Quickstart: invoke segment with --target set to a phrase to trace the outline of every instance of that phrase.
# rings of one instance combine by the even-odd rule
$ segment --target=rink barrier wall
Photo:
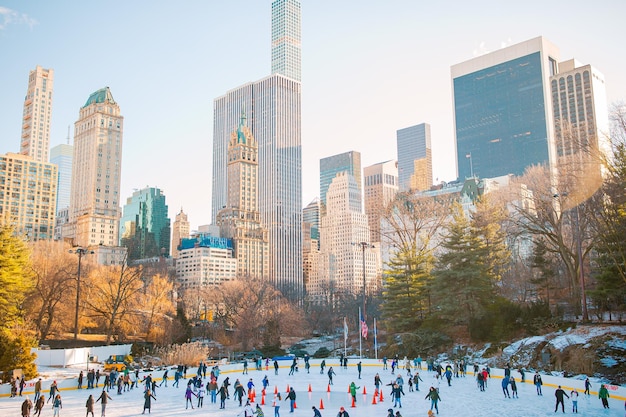
[[[542,388],[551,388],[556,389],[560,384],[567,394],[575,388],[582,396],[584,391],[584,380],[572,378],[566,378],[540,373],[543,383]],[[56,379],[59,391],[77,390],[77,379],[80,369],[76,368],[75,376],[60,377]],[[233,362],[229,363],[219,362],[220,374],[242,374],[243,368],[242,362]],[[611,400],[626,401],[626,387],[617,385],[606,384]],[[257,371],[254,365],[248,365],[248,373],[265,372],[272,376],[274,371],[272,359],[266,369],[264,359],[261,371]],[[382,360],[370,359],[362,359],[362,367],[379,367],[382,372]],[[504,369],[498,368],[490,368],[490,379],[501,380],[504,376]],[[326,373],[330,365],[338,371],[343,369],[339,364],[338,358],[326,358]],[[34,396],[34,385],[38,378],[36,378],[27,382],[23,395]],[[162,381],[158,374],[163,374],[162,370],[142,371],[139,377],[153,374],[154,381]],[[10,397],[10,387],[8,383],[3,383],[0,387],[0,397]],[[311,372],[318,372],[322,359],[310,359]],[[42,380],[42,395],[49,393],[52,380]],[[291,360],[280,360],[279,364],[279,370],[290,370]],[[590,394],[596,398],[600,387],[597,382],[592,382]],[[349,358],[348,367],[355,372],[359,358]],[[526,379],[524,383],[533,385],[534,372],[525,372]],[[521,383],[521,374],[516,370],[511,369],[511,376],[515,378],[517,384]],[[188,367],[187,377],[196,376],[197,366]],[[297,372],[305,371],[304,360],[300,359]],[[396,368],[396,373],[406,377],[406,371],[404,367]],[[421,375],[429,375],[435,371],[428,372],[422,363]],[[207,374],[215,362],[207,362]],[[474,377],[473,371],[467,371],[468,377]],[[82,385],[87,386],[86,374]],[[416,368],[412,366],[411,370],[413,374]],[[102,387],[102,377],[98,387]],[[282,363],[289,362],[289,365],[280,365]],[[167,379],[173,381],[173,375]],[[441,364],[445,367],[446,362]],[[88,350],[92,352],[95,348]],[[383,372],[390,372],[389,369]],[[473,365],[468,365],[469,369]]]

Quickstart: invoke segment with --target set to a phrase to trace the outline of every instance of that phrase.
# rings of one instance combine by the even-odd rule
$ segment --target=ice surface
[[[358,360],[350,359],[348,369],[339,368],[337,359],[326,359],[327,365],[335,367],[336,375],[329,394],[327,373],[319,374],[319,360],[311,360],[312,366],[309,375],[305,372],[302,361],[299,372],[289,377],[288,362],[282,360],[279,375],[274,375],[273,369],[258,371],[250,363],[248,375],[242,375],[242,365],[222,366],[219,383],[228,375],[232,384],[238,377],[244,385],[249,378],[253,378],[257,391],[256,402],[261,403],[261,380],[267,374],[270,384],[263,408],[266,417],[275,416],[271,405],[275,386],[284,395],[288,386],[293,387],[297,394],[297,408],[293,414],[289,413],[289,404],[285,401],[281,402],[280,416],[313,416],[312,406],[319,407],[322,401],[324,408],[321,412],[324,417],[336,417],[340,406],[345,407],[351,417],[385,417],[393,404],[387,384],[400,373],[405,381],[402,405],[401,412],[403,417],[426,416],[431,403],[424,399],[429,386],[440,386],[441,401],[439,405],[439,415],[443,416],[518,417],[531,417],[553,415],[555,402],[554,392],[557,384],[561,384],[568,394],[574,386],[581,394],[578,402],[579,416],[624,416],[624,394],[623,387],[611,392],[610,410],[603,410],[597,395],[599,384],[594,380],[590,397],[582,395],[582,379],[566,379],[544,375],[543,396],[538,396],[531,383],[520,383],[519,374],[514,370],[513,375],[518,383],[519,399],[504,398],[501,387],[502,370],[494,369],[486,391],[481,393],[477,388],[475,380],[471,374],[464,378],[453,378],[450,388],[445,380],[438,385],[433,372],[421,371],[420,392],[409,392],[405,370],[396,371],[395,375],[388,370],[382,370],[382,363],[372,360],[364,360],[362,379],[358,379],[356,364]],[[243,411],[233,399],[227,400],[225,410],[219,410],[219,398],[217,404],[211,404],[209,395],[204,397],[204,408],[185,409],[185,382],[181,381],[180,388],[173,388],[171,380],[168,387],[158,388],[151,415],[162,416],[199,416],[234,417]],[[141,416],[143,405],[143,385],[139,388],[118,396],[114,390],[109,393],[113,399],[107,407],[106,417]],[[61,417],[85,417],[85,403],[89,394],[100,395],[100,389],[88,390],[62,389],[63,407]],[[0,401],[0,416],[18,416],[23,398],[2,397]],[[48,387],[52,379],[61,380],[63,386],[75,386],[75,380],[64,379],[69,371],[75,377],[79,370],[54,371],[48,369],[43,372],[45,380],[44,387]],[[380,374],[383,384],[383,401],[373,405],[374,377],[376,373]],[[359,386],[356,407],[352,409],[347,387],[353,381]],[[47,404],[42,413],[44,417],[52,416],[51,404]],[[571,400],[565,399],[566,413],[571,414]],[[101,414],[99,402],[94,409],[97,417]],[[162,371],[153,371],[153,375],[160,379]],[[528,372],[526,378],[532,380],[532,373]],[[366,395],[361,394],[365,388]]]

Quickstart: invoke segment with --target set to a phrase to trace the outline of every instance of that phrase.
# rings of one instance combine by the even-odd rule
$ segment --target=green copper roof
[[[237,130],[237,143],[241,143],[246,144],[247,140],[245,134],[243,130],[243,127],[245,127],[246,123],[245,108],[242,108],[242,109],[239,126]]]
[[[83,108],[95,103],[107,103],[116,104],[114,100],[110,91],[109,87],[105,87],[91,94],[87,101],[83,107]]]

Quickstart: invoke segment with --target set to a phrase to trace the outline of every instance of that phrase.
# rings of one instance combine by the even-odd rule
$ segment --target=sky
[[[232,89],[270,74],[271,0],[108,1],[94,2],[0,0],[0,153],[19,152],[22,110],[30,71],[38,65],[55,70],[50,146],[67,142],[69,125],[71,141],[79,110],[91,93],[108,85],[124,116],[121,204],[138,188],[159,187],[165,195],[172,221],[181,208],[188,214],[192,229],[210,222],[213,113],[213,100]],[[302,149],[303,207],[319,194],[319,159],[351,150],[361,151],[363,167],[396,158],[396,130],[421,123],[431,124],[434,181],[456,180],[450,67],[484,53],[542,35],[560,48],[561,60],[575,58],[598,69],[605,77],[609,104],[626,100],[626,55],[624,51],[626,2],[615,0],[552,2],[533,0],[509,3],[492,0],[420,2],[412,0],[302,0]]]

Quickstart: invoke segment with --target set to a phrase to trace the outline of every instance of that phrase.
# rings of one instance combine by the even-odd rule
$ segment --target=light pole
[[[75,319],[74,328],[74,340],[77,340],[78,330],[78,319],[79,311],[80,291],[81,269],[81,264],[82,256],[89,254],[94,252],[87,249],[79,247],[73,250],[69,250],[70,253],[76,253],[78,256],[77,283],[76,294]]]
[[[472,178],[474,177],[473,168],[472,156],[471,152],[468,152],[465,157],[469,159],[470,167],[470,177]]]
[[[362,273],[363,277],[362,292],[362,298],[363,296],[362,304],[363,318],[366,319],[366,273],[365,252],[366,248],[374,248],[375,246],[367,242],[354,243],[362,248]]]

